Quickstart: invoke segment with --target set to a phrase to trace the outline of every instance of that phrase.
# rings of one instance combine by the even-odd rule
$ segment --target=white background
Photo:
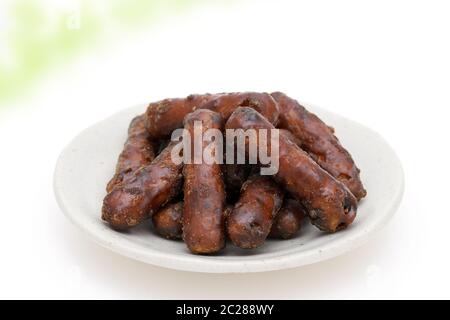
[[[12,107],[1,111],[0,124],[1,165],[0,298],[251,298],[449,298],[450,270],[449,147],[450,67],[450,4],[445,1],[245,1],[229,5],[208,5],[166,19],[150,29],[109,44],[99,51],[88,51],[77,61],[52,73],[45,81]],[[235,90],[284,91],[295,97],[351,118],[380,132],[396,150],[405,167],[406,189],[402,204],[392,222],[370,242],[359,249],[328,261],[297,269],[259,274],[233,275],[214,275],[172,271],[151,266],[122,257],[96,245],[69,223],[57,207],[52,191],[52,174],[59,152],[79,131],[121,109],[137,103],[193,93]]]

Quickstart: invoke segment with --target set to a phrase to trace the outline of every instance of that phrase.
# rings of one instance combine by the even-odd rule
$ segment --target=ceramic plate
[[[105,195],[105,186],[113,174],[116,161],[125,141],[128,124],[133,117],[144,112],[146,105],[139,105],[125,110],[106,119],[81,132],[63,151],[58,160],[54,177],[54,188],[57,200],[64,214],[97,243],[122,255],[154,265],[174,269],[199,272],[222,273],[235,273],[258,272],[297,267],[318,262],[336,256],[360,246],[392,217],[400,203],[404,187],[404,180],[402,167],[395,153],[382,137],[375,132],[357,123],[319,108],[308,105],[309,109],[335,128],[339,138],[351,153],[362,172],[362,179],[368,192],[368,197],[361,202],[355,222],[346,230],[333,234],[324,234],[308,223],[297,237],[291,240],[269,240],[260,248],[248,251],[237,248],[230,244],[220,255],[210,256],[201,256],[190,254],[183,242],[166,240],[155,234],[149,221],[128,232],[118,232],[111,229],[100,218],[102,200]]]

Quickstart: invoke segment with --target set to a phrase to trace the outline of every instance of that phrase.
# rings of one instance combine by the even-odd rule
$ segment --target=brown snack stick
[[[269,235],[270,238],[289,239],[293,238],[297,234],[301,228],[302,221],[307,214],[305,208],[301,205],[299,201],[292,199],[285,199],[281,208],[276,216]]]
[[[161,101],[149,104],[146,113],[146,125],[151,137],[157,139],[170,136],[175,129],[183,127],[183,121],[186,115],[198,109],[209,109],[219,113],[225,121],[229,117],[236,107],[241,106],[248,106],[256,109],[269,119],[272,123],[276,124],[278,120],[278,106],[274,99],[267,93],[243,92],[245,93],[211,94],[206,94],[200,95],[196,94],[183,98],[166,99]]]
[[[152,217],[154,227],[158,234],[168,239],[175,240],[182,238],[182,224],[183,202],[178,202],[167,206],[161,210]],[[225,220],[229,216],[234,206],[227,204],[223,213]]]
[[[185,98],[170,98],[159,101],[158,102],[150,103],[145,114],[146,118],[146,127],[152,138],[164,138],[170,136],[173,130],[183,127],[183,121],[186,115],[199,108],[207,102],[217,97],[217,95],[209,94],[192,94]]]
[[[155,157],[155,152],[153,143],[149,140],[149,134],[145,126],[145,115],[141,115],[136,117],[132,120],[128,129],[128,136],[123,150],[119,156],[114,176],[107,185],[106,189],[108,193],[117,185],[127,180],[132,177],[136,170],[151,163],[151,162]]]
[[[307,110],[295,100],[280,92],[276,92],[271,94],[277,102],[280,110],[279,125],[280,128],[288,129],[301,143],[299,146],[304,150],[325,170],[348,187],[350,191],[354,194],[358,201],[365,197],[367,193],[360,179],[360,172],[350,154],[341,144],[338,139],[334,134],[334,129],[328,126],[318,117]]]
[[[247,180],[243,185],[240,197],[227,220],[227,229],[229,237],[236,246],[247,249],[257,248],[263,244],[271,229],[275,217],[282,204],[284,194],[274,181],[269,176],[260,176],[254,175]]]
[[[278,171],[274,176],[275,180],[283,186],[287,191],[304,205],[307,210],[313,224],[323,231],[334,232],[344,228],[353,222],[356,215],[357,203],[356,199],[346,186],[334,178],[324,170],[305,152],[292,142],[285,136],[282,133],[279,137],[279,164]],[[226,129],[257,129],[255,130],[263,129],[270,130],[276,128],[260,114],[251,108],[239,107],[232,115],[226,123]],[[269,151],[271,146],[266,146]]]
[[[161,208],[169,201],[178,194],[182,179],[182,164],[175,164],[171,158],[171,151],[178,142],[171,142],[150,164],[139,169],[132,178],[114,188],[105,198],[103,202],[102,215],[102,219],[110,223],[111,226],[118,229],[126,229],[137,225],[151,216]]]
[[[183,202],[178,202],[176,203],[168,204],[168,205],[156,213],[152,217],[153,225],[156,232],[162,236],[167,239],[171,239],[175,240],[177,239],[181,239],[182,235],[182,222],[183,206]]]
[[[185,163],[183,171],[184,177],[184,196],[183,219],[183,238],[190,251],[197,254],[208,254],[217,252],[225,246],[225,237],[223,212],[225,208],[225,191],[220,164],[216,163],[209,164],[204,161],[200,164],[194,164],[191,158],[191,163]],[[222,120],[219,114],[209,110],[204,109],[200,109],[186,116],[185,121],[185,128],[189,133],[191,137],[191,150],[193,150],[194,142],[194,123],[201,120],[202,126],[202,134],[209,129],[216,129],[220,130],[222,126]],[[217,145],[218,141],[208,143],[202,140],[201,150],[202,154],[207,146]],[[195,152],[192,152],[192,158]]]
[[[204,104],[202,108],[208,109],[220,113],[220,114],[225,122],[237,107],[249,107],[254,109],[268,119],[272,124],[277,125],[279,116],[279,109],[277,104],[273,97],[269,93],[247,92],[242,92],[240,93],[231,93],[221,94]]]

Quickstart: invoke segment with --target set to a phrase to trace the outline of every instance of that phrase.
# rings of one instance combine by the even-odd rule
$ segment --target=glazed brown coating
[[[274,176],[275,180],[283,186],[287,191],[304,205],[307,210],[313,224],[323,231],[334,232],[344,228],[351,224],[356,216],[357,200],[347,188],[346,186],[334,178],[324,170],[306,153],[299,147],[292,142],[285,136],[282,133],[279,137],[279,170]],[[229,119],[226,124],[226,129],[236,129],[241,128],[245,130],[250,128],[259,129],[276,129],[260,114],[251,108],[239,107]],[[270,146],[266,147],[270,150]]]
[[[180,202],[168,205],[157,213],[153,215],[153,225],[156,231],[162,236],[168,239],[177,240],[182,238],[182,224],[183,202]],[[233,205],[227,204],[223,213],[223,218],[225,221],[230,214],[233,209]]]
[[[152,216],[153,225],[156,232],[165,238],[174,240],[181,239],[182,233],[182,222],[183,206],[183,202],[178,202],[176,203],[169,204],[165,207]]]
[[[302,221],[307,214],[306,210],[304,208],[299,201],[292,199],[285,199],[281,208],[277,214],[273,223],[269,236],[270,238],[287,239],[291,239],[298,233],[301,228]]]
[[[182,164],[176,164],[171,161],[171,152],[173,148],[177,143],[171,142],[152,163],[139,169],[132,178],[117,186],[106,196],[103,202],[102,215],[102,219],[110,223],[111,226],[118,229],[126,229],[137,225],[146,219],[150,217],[161,208],[169,201],[178,194],[182,179]]]
[[[301,147],[301,143],[300,139],[299,139],[290,131],[286,129],[279,129],[279,133],[280,135],[284,135],[290,140],[297,145]]]
[[[295,100],[280,92],[276,92],[271,94],[278,103],[280,111],[279,127],[287,129],[291,131],[293,135],[297,137],[301,143],[300,147],[304,150],[324,169],[334,177],[347,186],[350,191],[354,194],[358,201],[366,196],[367,193],[360,179],[360,172],[350,154],[341,144],[338,139],[334,134],[334,129],[328,126],[318,117],[307,110]]]
[[[225,245],[224,219],[223,214],[225,207],[225,197],[226,197],[220,164],[215,163],[209,164],[204,162],[201,164],[185,163],[183,171],[184,175],[184,197],[183,220],[183,238],[190,251],[197,254],[210,254],[220,251]],[[202,121],[203,131],[212,128],[217,129],[221,129],[222,125],[222,120],[219,114],[209,110],[204,109],[200,109],[186,116],[185,121],[185,128],[191,135],[191,150],[193,150],[194,140],[194,121]],[[202,147],[202,152],[211,143],[203,142]]]
[[[152,103],[149,104],[146,113],[146,126],[152,138],[161,138],[170,136],[173,130],[183,127],[183,121],[186,115],[199,108],[207,102],[215,98],[218,95],[206,94],[199,95],[197,94],[192,94],[185,98],[171,98]]]
[[[157,139],[170,136],[174,129],[183,127],[183,121],[186,115],[198,109],[209,109],[220,114],[225,121],[237,106],[246,106],[254,108],[264,115],[275,125],[278,121],[278,105],[269,93],[244,92],[240,93],[205,94],[201,95],[195,94],[184,98],[166,99],[149,105],[146,112],[146,125],[151,137]]]
[[[236,246],[247,249],[257,248],[263,244],[271,229],[275,217],[282,204],[284,193],[269,176],[262,176],[254,175],[245,182],[242,188],[241,195],[239,199],[227,220],[227,231],[230,239]]]
[[[132,120],[128,129],[128,137],[124,145],[124,149],[119,156],[116,167],[115,174],[108,184],[106,189],[108,193],[117,185],[127,180],[132,177],[136,170],[151,163],[151,162],[155,157],[155,153],[154,144],[150,141],[148,132],[145,126],[145,115],[141,115],[136,117]]]
[[[237,107],[249,107],[254,109],[260,113],[269,120],[272,124],[277,125],[279,116],[279,109],[277,104],[273,97],[269,93],[247,92],[240,93],[233,93],[221,94],[203,105],[202,107],[220,113],[225,122]]]

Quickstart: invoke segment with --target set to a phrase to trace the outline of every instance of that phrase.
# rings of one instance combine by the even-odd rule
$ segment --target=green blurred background
[[[4,108],[7,103],[18,97],[46,74],[49,70],[61,64],[69,63],[84,50],[91,50],[108,41],[120,41],[121,36],[145,26],[157,23],[162,18],[185,11],[207,2],[207,0],[112,0],[108,1],[100,0],[93,1],[83,0],[18,0],[14,1],[2,0],[0,4],[0,107]],[[214,1],[228,4],[235,1],[226,0]]]

